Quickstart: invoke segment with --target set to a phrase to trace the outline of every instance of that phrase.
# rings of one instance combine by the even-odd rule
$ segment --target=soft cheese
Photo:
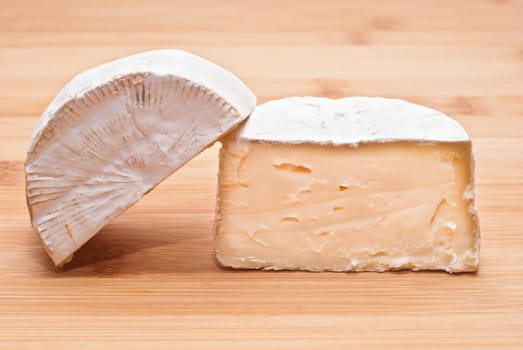
[[[44,112],[35,130],[25,165],[27,202],[33,226],[56,265],[64,264],[75,251],[102,228],[173,172],[224,134],[236,126],[250,114],[256,103],[255,95],[237,78],[222,68],[200,57],[178,50],[157,50],[134,55],[113,61],[82,73],[67,84]]]
[[[273,101],[257,107],[245,124],[223,140],[220,161],[215,243],[217,259],[224,265],[236,268],[294,269],[317,271],[382,271],[394,269],[439,269],[451,272],[476,271],[479,263],[479,228],[474,199],[473,162],[470,138],[457,122],[434,110],[399,100],[359,97],[336,100],[307,97]]]

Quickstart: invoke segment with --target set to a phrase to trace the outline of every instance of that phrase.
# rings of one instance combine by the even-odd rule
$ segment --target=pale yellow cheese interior
[[[220,156],[220,166],[215,245],[217,258],[223,265],[238,268],[289,269],[347,271],[382,271],[392,269],[440,269],[452,272],[477,270],[479,241],[473,208],[471,147],[469,142],[437,143],[397,142],[364,144],[357,146],[330,146],[314,144],[296,144],[264,143],[231,138],[225,141]]]

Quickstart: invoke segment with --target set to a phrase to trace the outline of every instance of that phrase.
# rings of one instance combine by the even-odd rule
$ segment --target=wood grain
[[[169,0],[123,1],[20,0],[1,4],[0,21],[0,349],[90,349],[110,346],[114,349],[266,349],[271,348],[330,349],[523,349],[523,79],[523,1],[478,0],[316,1]],[[450,275],[443,273],[320,273],[235,271],[218,268],[212,254],[212,233],[218,146],[205,151],[105,229],[78,252],[73,262],[62,269],[54,268],[31,229],[25,205],[23,163],[31,132],[41,112],[64,84],[82,70],[122,55],[160,47],[187,49],[223,65],[241,77],[258,95],[260,101],[291,95],[319,95],[331,97],[362,95],[400,97],[439,109],[461,121],[473,138],[477,161],[477,190],[482,232],[481,268],[478,274]]]

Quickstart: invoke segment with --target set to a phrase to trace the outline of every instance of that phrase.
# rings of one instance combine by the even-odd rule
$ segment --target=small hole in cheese
[[[297,165],[290,163],[281,163],[279,164],[273,164],[274,167],[279,170],[289,171],[291,172],[307,174],[311,173],[311,169],[307,167],[301,165]]]
[[[300,220],[296,217],[290,216],[286,217],[281,218],[280,222],[297,222]]]

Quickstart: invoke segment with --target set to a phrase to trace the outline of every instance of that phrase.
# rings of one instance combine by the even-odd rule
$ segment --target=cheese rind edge
[[[249,120],[236,130],[234,136],[240,139],[289,143],[315,143],[341,145],[371,142],[404,141],[454,142],[471,140],[459,122],[433,109],[398,99],[375,97],[352,97],[333,99],[307,96],[305,97],[291,97],[270,101],[256,107]]]

